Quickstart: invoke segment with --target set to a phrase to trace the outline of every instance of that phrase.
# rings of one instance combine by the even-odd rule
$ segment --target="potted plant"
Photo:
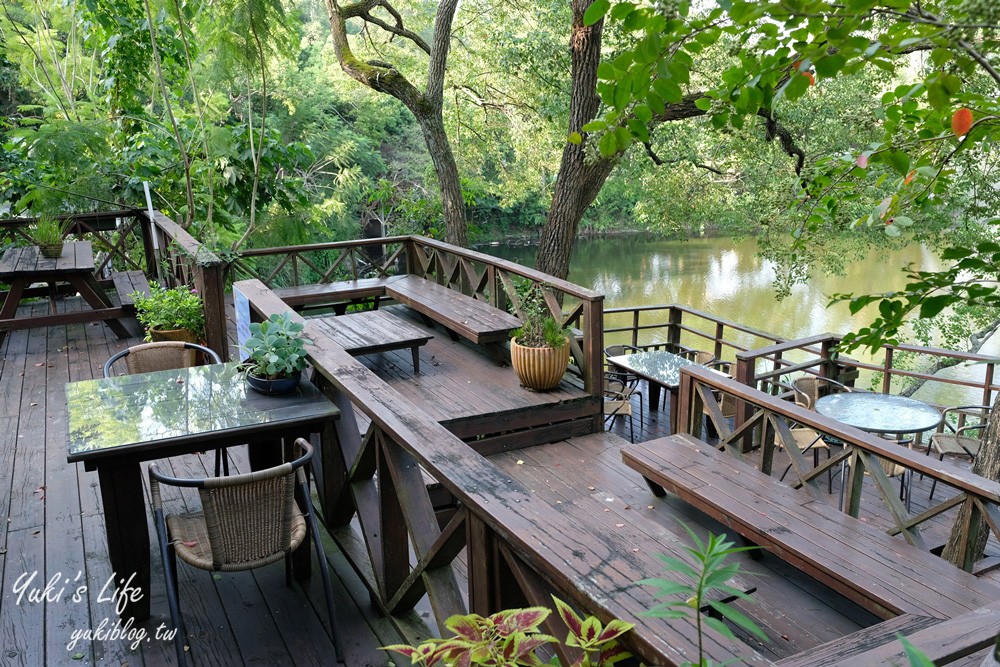
[[[513,337],[510,342],[512,365],[523,387],[539,391],[548,390],[558,386],[569,362],[569,335],[566,329],[558,324],[549,312],[539,285],[535,284],[525,292],[522,304],[522,326],[513,332]]]
[[[300,380],[301,372],[306,366],[305,344],[311,342],[302,335],[304,327],[302,323],[293,321],[291,313],[273,314],[265,321],[249,324],[250,336],[240,348],[249,354],[245,364],[247,382],[252,389],[265,394],[283,394],[294,390]]]
[[[136,317],[147,331],[146,340],[153,341],[175,340],[197,343],[202,339],[204,327],[204,310],[202,300],[197,291],[186,286],[181,286],[171,289],[165,289],[154,283],[148,295],[138,292],[131,293],[136,309]]]
[[[41,215],[32,228],[31,236],[38,245],[41,256],[48,258],[60,258],[63,249],[65,226],[60,220],[48,215]]]

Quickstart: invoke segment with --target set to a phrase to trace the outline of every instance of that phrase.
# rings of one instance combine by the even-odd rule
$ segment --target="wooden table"
[[[350,354],[355,356],[410,347],[415,375],[419,373],[419,348],[427,343],[433,336],[422,329],[402,318],[382,310],[371,310],[337,316],[314,318],[319,330],[329,335],[330,339]]]
[[[678,394],[680,381],[680,368],[690,365],[700,365],[695,362],[670,352],[659,350],[646,351],[607,358],[608,363],[623,371],[647,379],[649,386],[649,408],[651,412],[659,406],[661,386],[671,392],[670,411],[669,415],[671,433],[676,432]]]
[[[131,335],[119,320],[124,314],[122,309],[115,306],[98,283],[94,274],[95,266],[92,246],[90,241],[65,242],[60,258],[46,258],[41,255],[37,246],[15,247],[6,251],[0,261],[0,281],[10,285],[0,311],[0,343],[6,331],[71,323],[102,320],[122,339]],[[17,307],[24,296],[36,296],[29,289],[33,283],[47,283],[50,302],[50,315],[15,318]],[[57,314],[55,297],[58,283],[67,283],[80,294],[93,310]]]
[[[150,547],[141,462],[253,442],[250,450],[251,466],[258,470],[280,462],[280,448],[273,443],[321,431],[339,417],[339,410],[305,379],[294,393],[284,396],[265,396],[248,389],[236,362],[67,383],[68,462],[84,462],[86,470],[98,472],[111,564],[119,585],[125,581],[142,593],[122,612],[122,618],[134,617],[138,622],[149,617]],[[325,437],[319,455],[329,455],[330,439]]]

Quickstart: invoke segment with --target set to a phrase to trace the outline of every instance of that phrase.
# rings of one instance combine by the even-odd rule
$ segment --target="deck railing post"
[[[892,370],[893,364],[894,349],[891,345],[884,348],[883,374],[882,381],[882,393],[889,394],[891,391]]]
[[[603,296],[602,298],[585,301],[583,307],[583,344],[584,362],[587,367],[582,369],[586,391],[593,396],[600,398],[603,394]],[[603,430],[601,413],[594,416],[596,430]]]
[[[633,311],[633,318],[631,337],[631,344],[634,348],[638,346],[638,336],[640,321],[640,310],[636,307]]]
[[[499,555],[497,551],[495,537],[489,527],[475,513],[469,512],[466,524],[466,539],[468,574],[469,611],[486,617],[499,610],[499,593],[496,586]]]
[[[681,327],[683,315],[683,310],[671,304],[669,311],[668,318],[667,341],[670,350],[675,351],[677,350],[681,340]]]
[[[404,514],[387,459],[384,447],[397,445],[383,441],[377,445],[377,477],[381,548],[380,563],[374,565],[379,582],[383,605],[387,605],[396,592],[405,581],[409,572],[409,538],[404,518]]]
[[[225,305],[224,266],[217,257],[214,262],[198,265],[196,271],[201,277],[201,293],[205,315],[205,339],[207,346],[218,352],[223,361],[229,361],[229,351]]]

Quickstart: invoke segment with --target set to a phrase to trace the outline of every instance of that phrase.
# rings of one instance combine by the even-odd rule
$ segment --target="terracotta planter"
[[[39,245],[39,251],[42,256],[48,258],[53,259],[61,257],[64,245],[61,241],[60,243],[42,244]]]
[[[163,329],[151,328],[149,332],[151,342],[174,341],[178,341],[194,343],[198,342],[197,337],[190,330],[184,329]]]
[[[559,348],[544,347],[538,348],[521,346],[515,338],[510,341],[511,355],[511,363],[521,383],[524,387],[538,391],[545,391],[558,386],[567,367],[569,359],[569,343],[568,339]]]

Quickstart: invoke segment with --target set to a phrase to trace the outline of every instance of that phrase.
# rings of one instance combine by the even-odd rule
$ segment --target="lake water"
[[[901,269],[911,262],[926,270],[935,270],[942,264],[932,252],[918,245],[895,251],[880,251],[863,258],[846,261],[844,275],[832,276],[816,269],[805,284],[796,285],[789,296],[779,301],[774,294],[774,266],[756,255],[756,241],[721,238],[682,240],[654,240],[636,237],[578,239],[570,269],[570,281],[606,295],[605,308],[679,303],[789,339],[829,332],[840,335],[867,325],[876,314],[872,307],[852,317],[845,302],[826,307],[831,294],[849,292],[856,294],[895,291],[906,284]],[[485,253],[533,266],[536,247],[499,245],[480,248]],[[983,366],[948,371],[967,378],[981,375]],[[999,354],[1000,346],[996,336],[983,348],[982,353]],[[923,392],[917,395],[928,400],[945,400],[943,395],[926,396]]]

